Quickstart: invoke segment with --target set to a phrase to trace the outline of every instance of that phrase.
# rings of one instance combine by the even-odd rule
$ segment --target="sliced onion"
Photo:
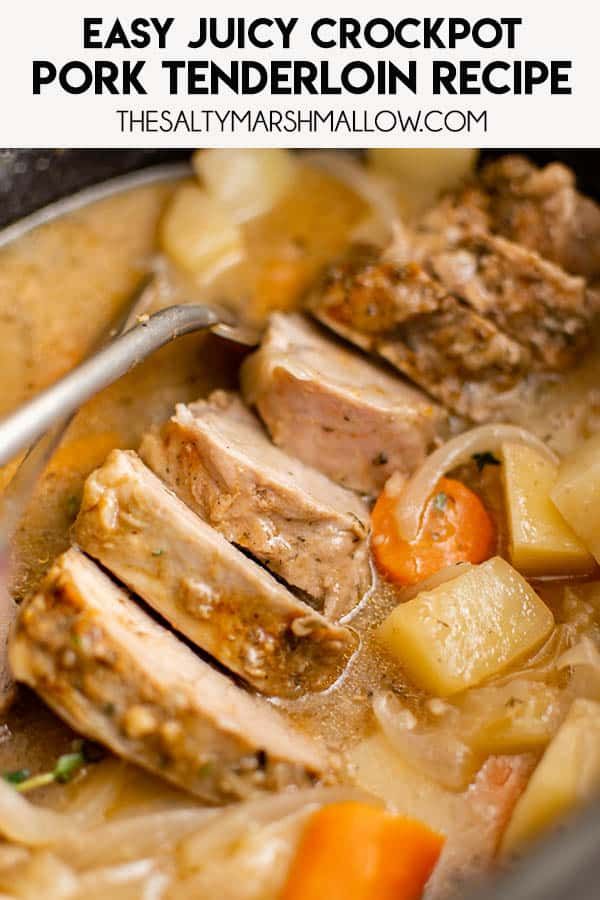
[[[321,151],[304,154],[302,158],[311,165],[322,169],[345,185],[359,196],[377,215],[385,225],[389,228],[390,234],[394,234],[394,238],[398,239],[398,229],[402,229],[399,211],[392,194],[386,184],[376,176],[372,174],[358,161],[347,154],[340,152],[328,152]]]
[[[73,896],[73,900],[148,900],[162,898],[170,880],[166,874],[159,871],[153,859],[141,859],[125,864],[92,869],[80,877],[76,892]]]
[[[71,834],[78,826],[78,818],[35,805],[4,781],[0,780],[0,834],[9,839],[28,846],[46,846]]]
[[[457,791],[466,788],[476,774],[477,762],[472,751],[451,728],[445,728],[439,723],[434,728],[420,725],[412,714],[391,691],[381,691],[376,694],[373,701],[373,709],[378,722],[386,738],[408,765],[450,790]]]
[[[387,245],[382,254],[382,261],[401,266],[413,257],[413,242],[402,218],[390,186],[385,179],[369,170],[361,163],[349,155],[341,152],[318,152],[305,154],[304,159],[314,166],[322,169],[348,187],[367,204],[386,231]],[[369,232],[374,235],[373,240],[376,244],[381,242],[381,237],[376,231],[373,222],[366,229],[363,224],[361,230],[366,232],[363,236],[359,230],[355,235],[355,240],[369,240]]]
[[[341,786],[328,788],[316,788],[292,791],[275,796],[248,801],[225,809],[214,817],[212,821],[181,843],[179,854],[181,863],[187,869],[193,869],[217,852],[222,852],[250,830],[260,826],[264,826],[307,808],[317,808],[327,804],[352,800],[359,800],[380,805],[380,801],[363,791],[353,787]]]
[[[64,840],[55,842],[55,852],[79,869],[104,865],[109,861],[113,863],[124,863],[168,851],[183,838],[195,832],[213,817],[218,816],[218,811],[199,806],[166,810],[133,816],[105,823],[93,829],[81,832],[72,831]]]
[[[600,651],[589,637],[584,636],[578,643],[561,654],[556,663],[556,668],[559,670],[567,667],[588,666],[593,668],[600,672]]]
[[[0,876],[0,890],[7,889],[10,897],[17,897],[23,900],[35,900],[42,897],[46,900],[66,900],[74,895],[78,885],[78,878],[69,865],[59,859],[53,854],[44,850],[35,853],[24,863],[13,870],[4,872]],[[1,894],[3,898],[7,895]]]
[[[571,630],[569,625],[563,623],[556,626],[539,650],[531,657],[523,662],[519,668],[491,679],[487,684],[491,686],[501,686],[507,684],[516,679],[521,679],[537,681],[546,681],[555,674],[558,659],[570,645],[571,637]]]
[[[557,668],[561,669],[569,667],[572,671],[569,683],[569,690],[572,696],[600,701],[600,653],[595,643],[589,637],[583,636],[580,641],[561,655],[557,662]]]
[[[250,829],[236,842],[196,861],[193,871],[186,873],[179,867],[180,878],[175,889],[169,892],[169,900],[187,900],[192,897],[213,898],[226,897],[230,900],[276,900],[280,897],[302,831],[308,817],[314,809],[306,807],[300,811],[261,827]]]
[[[124,786],[127,769],[127,765],[117,758],[109,758],[90,767],[86,772],[85,777],[66,788],[64,796],[66,811],[77,820],[78,828],[93,827],[104,820],[108,812],[115,803]]]
[[[511,442],[520,443],[532,447],[554,463],[558,462],[556,455],[537,437],[523,428],[507,424],[489,424],[474,428],[450,440],[433,452],[407,483],[396,507],[396,521],[400,537],[407,541],[412,541],[417,537],[424,509],[438,482],[447,472],[467,462],[477,453],[498,451],[504,443]]]
[[[15,866],[21,866],[27,862],[30,856],[30,851],[22,846],[6,842],[0,843],[0,873],[6,869],[10,869]],[[0,900],[2,899],[0,894]]]

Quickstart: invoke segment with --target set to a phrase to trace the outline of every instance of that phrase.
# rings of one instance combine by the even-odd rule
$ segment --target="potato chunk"
[[[473,566],[466,573],[431,590],[421,592],[413,599],[396,607],[379,629],[379,638],[401,663],[418,686],[438,696],[450,696],[497,674],[533,651],[546,639],[553,627],[553,615],[525,580],[503,559],[495,557],[478,566]]]
[[[510,556],[512,564],[522,573],[529,576],[548,575],[588,574],[593,571],[595,563],[591,555],[579,540],[551,500],[550,493],[556,481],[558,467],[534,449],[522,444],[510,443],[503,446],[503,475],[508,522],[510,534]]]
[[[588,440],[564,460],[559,468],[557,479],[551,494],[552,499],[563,516],[597,561],[600,562],[600,433]]]
[[[547,749],[517,805],[503,840],[502,851],[510,853],[539,834],[571,811],[580,803],[591,797],[600,787],[600,704],[591,700],[577,699],[573,703],[566,718]]]
[[[559,688],[524,678],[515,678],[506,683],[488,685],[467,692],[456,702],[461,713],[460,726],[461,734],[466,742],[473,750],[486,756],[495,753],[520,753],[543,750],[555,733],[565,713],[563,694]]]
[[[193,159],[194,169],[209,193],[228,210],[236,223],[241,223],[268,212],[281,199],[293,180],[295,164],[289,151],[282,149],[210,149],[196,152]]]
[[[173,262],[197,280],[201,281],[239,260],[243,257],[244,247],[241,232],[227,210],[202,189],[187,183],[177,190],[161,224],[161,246]]]

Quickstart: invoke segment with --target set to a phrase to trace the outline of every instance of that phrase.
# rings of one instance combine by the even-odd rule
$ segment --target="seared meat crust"
[[[543,259],[536,253],[513,242],[486,232],[470,232],[452,247],[431,257],[429,266],[446,290],[463,300],[475,311],[529,350],[532,368],[544,371],[561,371],[576,363],[588,342],[590,323],[597,308],[597,297],[588,291],[583,278],[569,275],[557,266]]]
[[[263,693],[288,697],[328,687],[341,673],[355,647],[355,636],[347,629],[334,625],[300,600],[191,511],[130,451],[113,450],[102,467],[90,475],[86,482],[81,509],[73,530],[79,546],[98,560],[190,640]]]
[[[490,406],[499,395],[515,386],[532,364],[529,350],[502,332],[490,321],[448,292],[416,262],[402,266],[380,260],[377,252],[366,247],[352,250],[347,258],[331,268],[309,302],[309,307],[319,320],[343,336],[392,363],[396,368],[451,409],[475,420],[485,420]]]
[[[178,405],[174,416],[159,430],[146,435],[140,447],[140,456],[175,492],[191,508],[230,541],[248,550],[273,572],[312,598],[314,605],[334,620],[348,612],[359,602],[371,583],[367,539],[370,513],[361,499],[272,445],[260,423],[236,395],[219,390],[209,398],[187,406]]]
[[[10,662],[16,678],[32,687],[63,718],[82,734],[106,744],[117,754],[148,769],[212,804],[227,802],[260,792],[277,790],[286,785],[308,785],[328,768],[327,758],[322,749],[290,724],[262,698],[252,697],[206,663],[137,606],[96,565],[73,548],[58,558],[37,593],[26,601],[20,613],[10,647]]]
[[[540,169],[523,157],[508,155],[487,165],[482,171],[480,181],[483,196],[480,202],[486,212],[491,230],[537,252],[543,257],[556,263],[569,272],[581,275],[592,282],[600,276],[600,206],[577,191],[573,172],[561,163],[552,163]]]

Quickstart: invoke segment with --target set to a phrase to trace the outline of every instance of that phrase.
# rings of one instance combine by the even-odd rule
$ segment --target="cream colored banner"
[[[495,3],[471,0],[366,4],[357,0],[262,3],[217,2],[105,0],[101,3],[21,0],[6,7],[0,32],[0,74],[2,86],[1,146],[146,147],[243,146],[476,146],[488,147],[598,146],[600,135],[597,104],[599,11],[597,5],[575,0],[563,5],[535,1]]]

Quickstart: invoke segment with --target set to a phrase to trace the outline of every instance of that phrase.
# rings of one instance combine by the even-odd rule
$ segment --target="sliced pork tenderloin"
[[[545,371],[560,371],[574,365],[588,345],[590,324],[599,307],[597,294],[588,291],[583,278],[567,274],[563,269],[543,259],[535,252],[516,243],[483,231],[477,231],[466,234],[452,246],[431,256],[427,264],[448,292],[463,300],[479,315],[491,322],[505,334],[528,349],[534,369]]]
[[[331,267],[308,301],[308,306],[317,319],[348,340],[384,359],[450,409],[475,421],[484,421],[494,414],[499,399],[514,388],[532,367],[531,354],[528,349],[503,332],[490,320],[480,315],[449,292],[418,263],[399,264],[383,260],[376,249],[368,247],[355,247],[340,261]]]
[[[188,405],[178,405],[174,416],[159,429],[145,436],[140,447],[140,456],[178,495],[186,504],[230,541],[246,549],[277,575],[312,598],[315,605],[329,617],[335,619],[350,611],[364,595],[372,582],[367,541],[369,517],[368,509],[361,499],[273,445],[259,421],[235,394],[217,390],[209,399]]]
[[[600,205],[577,191],[574,173],[561,163],[555,162],[540,168],[521,155],[506,155],[485,165],[473,180],[457,191],[444,196],[437,205],[427,212],[419,223],[417,231],[422,247],[433,253],[462,239],[464,231],[474,229],[500,235],[560,266],[567,272],[582,276],[592,282],[600,279]]]
[[[422,392],[330,339],[303,316],[275,313],[271,318],[260,349],[246,359],[241,370],[242,391],[247,402],[256,407],[276,445],[345,486],[364,493],[377,493],[394,471],[408,475],[420,465],[444,429],[446,417],[442,409]]]
[[[562,266],[566,271],[583,276],[592,282],[600,277],[600,205],[577,191],[574,173],[566,166],[556,161],[540,169],[523,156],[507,155],[484,166],[479,181],[483,195],[480,205],[487,215],[489,229],[538,252],[542,256]]]
[[[10,645],[10,662],[16,678],[34,689],[64,719],[80,733],[105,744],[118,755],[144,767],[210,803],[218,804],[290,785],[308,785],[328,769],[328,761],[322,748],[294,727],[265,700],[251,696],[208,665],[147,614],[82,553],[71,548],[56,561],[37,592],[22,607]]]
[[[353,632],[331,623],[270,576],[267,571],[241,553],[186,506],[130,451],[114,450],[101,468],[92,473],[86,481],[81,508],[74,527],[74,536],[80,546],[114,574],[190,640],[263,693],[287,697],[328,687],[341,673],[356,644]]]

